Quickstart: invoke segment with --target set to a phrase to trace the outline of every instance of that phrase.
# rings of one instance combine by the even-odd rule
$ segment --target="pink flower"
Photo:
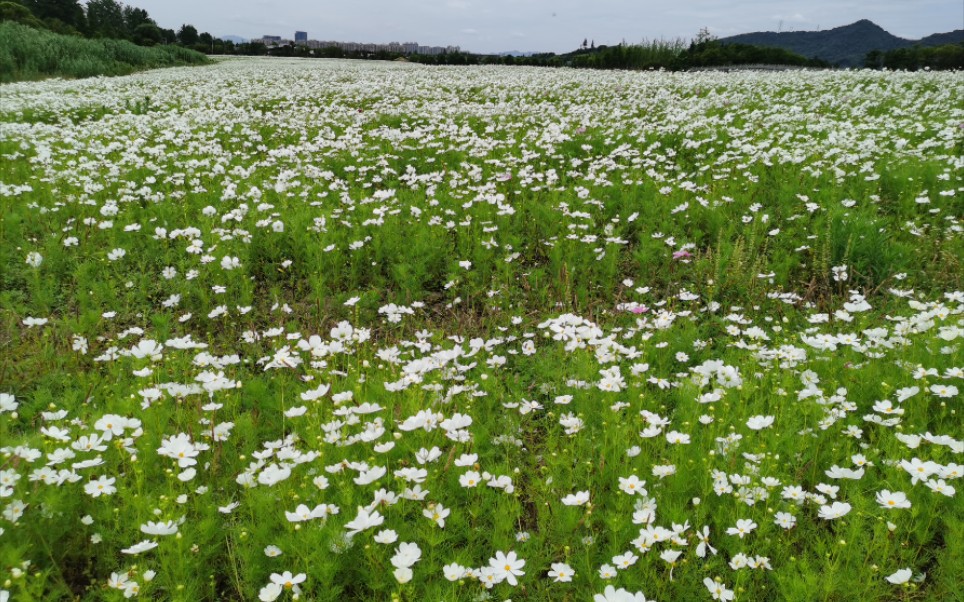
[[[681,250],[673,253],[673,258],[674,260],[678,259],[689,258],[693,256],[691,253],[686,250]]]

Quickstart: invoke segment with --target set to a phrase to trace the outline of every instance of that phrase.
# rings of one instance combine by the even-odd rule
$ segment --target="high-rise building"
[[[294,35],[294,39],[295,43],[300,44],[306,44],[308,41],[308,36],[307,32],[300,31],[296,31]]]

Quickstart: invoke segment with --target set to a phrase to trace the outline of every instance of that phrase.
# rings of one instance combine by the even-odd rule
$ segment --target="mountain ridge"
[[[876,50],[884,52],[916,45],[925,46],[936,46],[964,42],[964,29],[943,33],[936,33],[917,40],[909,40],[891,34],[875,23],[865,18],[850,24],[828,30],[783,32],[755,32],[726,37],[719,40],[722,44],[735,43],[782,48],[810,58],[815,57],[843,67],[861,67],[866,53]]]

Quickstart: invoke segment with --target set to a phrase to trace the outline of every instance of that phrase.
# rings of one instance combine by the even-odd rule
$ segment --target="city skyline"
[[[426,46],[413,41],[401,42],[396,41],[386,42],[362,42],[351,40],[320,40],[308,37],[307,31],[296,31],[293,39],[281,35],[267,34],[248,40],[251,42],[264,44],[269,47],[293,44],[307,47],[314,50],[333,47],[346,51],[378,52],[382,51],[391,53],[404,54],[438,55],[446,53],[456,53],[462,50],[457,46]]]
[[[211,0],[202,4],[185,0],[133,0],[132,5],[146,9],[161,26],[177,30],[184,22],[218,37],[233,35],[255,40],[268,33],[290,39],[295,31],[307,32],[310,39],[376,43],[417,40],[425,46],[459,46],[469,52],[491,53],[515,50],[561,52],[573,50],[585,37],[599,44],[635,43],[647,39],[692,39],[702,27],[721,37],[756,31],[798,31],[834,28],[867,18],[898,37],[913,39],[964,27],[964,13],[959,0],[897,0],[855,1],[815,0],[807,3],[785,0],[738,0],[722,6],[716,0],[685,0],[669,6],[651,1],[605,0],[589,4],[568,0],[527,0],[523,2],[504,0],[420,0],[404,3],[391,3],[379,0],[350,5],[292,0],[269,2],[265,0]]]

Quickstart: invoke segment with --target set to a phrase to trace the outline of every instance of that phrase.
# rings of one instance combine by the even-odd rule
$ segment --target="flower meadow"
[[[964,242],[964,82],[958,74],[872,72],[716,73],[624,73],[494,67],[433,68],[393,63],[243,59],[117,78],[11,84],[0,87],[0,351],[0,599],[5,600],[643,600],[953,600],[964,590],[964,525],[961,390],[964,385]]]

